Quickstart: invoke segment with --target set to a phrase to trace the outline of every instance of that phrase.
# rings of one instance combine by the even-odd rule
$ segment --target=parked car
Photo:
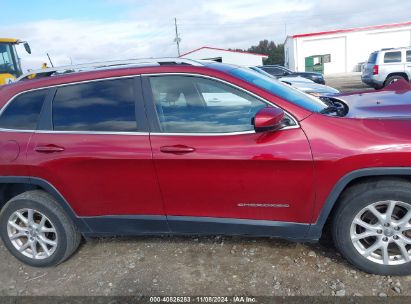
[[[276,78],[285,77],[294,77],[298,76],[306,78],[320,84],[325,84],[325,80],[324,79],[323,74],[315,72],[295,72],[288,69],[282,66],[278,65],[265,65],[257,67],[259,68],[276,77]]]
[[[407,81],[411,81],[411,47],[406,48],[398,48],[384,49],[371,53],[367,63],[365,63],[362,73],[362,82],[376,89],[380,89],[400,79],[403,79]]]
[[[317,241],[329,226],[336,246],[348,261],[363,271],[383,275],[410,275],[411,271],[411,122],[403,117],[411,117],[410,91],[385,92],[382,103],[377,92],[354,95],[348,103],[349,94],[321,100],[248,69],[219,63],[202,63],[186,59],[150,60],[115,63],[66,67],[68,73],[58,75],[57,68],[34,71],[35,75],[23,75],[17,82],[0,88],[0,234],[6,247],[15,257],[31,266],[50,266],[63,262],[76,250],[82,237],[157,234],[222,234],[279,237],[295,241]],[[391,93],[396,98],[394,103],[385,103]]]
[[[249,68],[265,76],[270,77],[287,84],[292,86],[301,91],[315,96],[328,95],[338,94],[339,92],[338,90],[328,86],[316,83],[309,79],[300,76],[292,77],[283,77],[277,78],[271,75],[258,67],[251,67]]]

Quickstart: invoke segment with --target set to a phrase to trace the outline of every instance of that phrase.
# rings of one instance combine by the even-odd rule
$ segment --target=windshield
[[[8,73],[17,76],[19,72],[17,68],[16,62],[16,58],[13,45],[4,43],[0,43],[0,73]]]
[[[228,73],[239,78],[257,86],[273,94],[297,105],[307,110],[314,112],[319,112],[327,108],[327,105],[319,99],[313,96],[304,93],[294,88],[275,79],[246,68],[236,68],[228,71]]]

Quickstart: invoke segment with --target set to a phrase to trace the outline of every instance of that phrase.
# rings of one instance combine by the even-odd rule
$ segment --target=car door
[[[408,76],[410,83],[411,81],[411,50],[406,50],[406,72]]]
[[[127,216],[153,216],[155,221],[164,216],[164,211],[153,164],[141,91],[141,82],[138,77],[93,81],[55,87],[54,98],[48,100],[42,112],[41,123],[38,130],[34,133],[28,148],[27,157],[32,176],[41,178],[52,184],[67,200],[78,216],[86,217],[91,228],[100,232],[143,232],[131,230],[146,229],[142,227],[124,227],[122,219],[130,220]],[[163,222],[157,221],[158,225],[149,229],[167,231],[165,217]],[[101,216],[112,216],[119,221],[107,221],[108,225],[104,227]]]
[[[150,136],[155,165],[170,227],[172,231],[187,232],[198,232],[205,227],[204,221],[210,222],[226,219],[265,220],[283,222],[310,223],[313,200],[313,163],[309,145],[305,135],[294,118],[288,114],[285,120],[289,126],[275,132],[256,133],[253,128],[252,119],[259,110],[265,107],[274,106],[252,94],[220,80],[196,75],[154,75],[143,78],[145,98],[153,131]],[[211,226],[212,232],[227,232],[213,229],[217,226]]]
[[[4,177],[9,176],[29,176],[26,165],[26,156],[25,152],[30,139],[34,131],[37,127],[38,121],[42,107],[46,97],[49,93],[48,89],[36,90],[27,92],[23,92],[17,95],[2,108],[0,108],[0,161],[1,171],[0,175]]]

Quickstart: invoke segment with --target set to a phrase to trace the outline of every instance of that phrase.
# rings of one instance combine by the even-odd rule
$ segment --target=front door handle
[[[63,152],[65,149],[62,147],[55,145],[39,145],[34,148],[35,151],[41,153],[48,153]]]
[[[164,153],[177,154],[185,154],[194,152],[196,150],[195,148],[183,145],[174,145],[172,146],[164,146],[160,148],[160,151]]]

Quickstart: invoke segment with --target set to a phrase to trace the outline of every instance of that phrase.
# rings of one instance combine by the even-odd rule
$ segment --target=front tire
[[[337,248],[349,262],[365,272],[381,275],[411,275],[411,183],[400,179],[391,179],[356,185],[348,189],[341,198],[333,220],[333,239]]]
[[[0,235],[7,249],[19,260],[31,266],[38,267],[45,267],[57,265],[67,259],[78,247],[81,239],[81,235],[75,225],[58,204],[51,195],[43,191],[37,190],[33,190],[21,194],[11,199],[3,208],[0,213]]]

